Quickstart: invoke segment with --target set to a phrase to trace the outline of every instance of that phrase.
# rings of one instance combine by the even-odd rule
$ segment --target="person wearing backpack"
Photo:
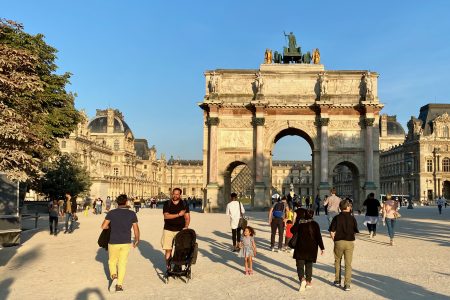
[[[282,251],[283,243],[284,228],[285,224],[284,221],[288,212],[287,197],[283,196],[280,201],[276,202],[271,208],[269,212],[269,223],[271,227],[271,251],[275,251],[275,237],[277,230],[279,235],[278,246],[278,251],[280,252]]]

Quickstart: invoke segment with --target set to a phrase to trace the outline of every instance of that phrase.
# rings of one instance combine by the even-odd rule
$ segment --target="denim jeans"
[[[396,219],[390,218],[386,218],[385,220],[387,227],[388,232],[390,239],[393,239],[395,234],[395,229],[394,229],[396,221]]]
[[[339,214],[340,213],[334,212],[330,212],[329,210],[327,217],[329,227],[330,226],[332,221],[335,216]]]
[[[102,206],[100,205],[96,205],[96,214],[101,214],[102,212]]]
[[[65,216],[65,230],[68,231],[73,231],[74,224],[73,219],[73,214],[71,213],[66,213]],[[70,227],[69,224],[69,220],[70,222]]]

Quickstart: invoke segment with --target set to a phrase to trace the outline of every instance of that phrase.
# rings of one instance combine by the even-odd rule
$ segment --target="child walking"
[[[293,235],[291,231],[293,224],[292,220],[287,220],[286,224],[285,241],[285,252],[289,252],[293,253],[293,249],[290,249],[288,245],[290,240],[292,239]]]
[[[256,249],[256,245],[254,239],[255,231],[252,227],[248,226],[244,229],[240,244],[240,251],[238,256],[240,257],[244,257],[245,263],[245,275],[251,275],[253,274],[252,263],[253,257],[256,256],[257,251]]]

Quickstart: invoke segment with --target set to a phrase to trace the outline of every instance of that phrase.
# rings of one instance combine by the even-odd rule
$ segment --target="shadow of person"
[[[160,250],[156,250],[151,244],[144,240],[140,240],[140,241],[137,248],[138,248],[140,252],[143,257],[151,262],[156,273],[160,279],[160,280],[164,282],[164,276],[166,269],[166,265],[164,255],[162,251]]]
[[[8,278],[1,281],[0,282],[0,299],[7,299],[10,292],[11,291],[10,288],[15,279],[11,278]]]
[[[95,299],[104,300],[106,299],[103,295],[101,291],[97,288],[86,288],[85,290],[81,291],[76,295],[75,299],[78,300],[90,300]]]
[[[95,256],[96,261],[97,261],[103,264],[103,268],[104,270],[105,276],[109,283],[110,278],[109,275],[109,268],[108,261],[109,257],[108,253],[105,249],[101,248],[100,247],[97,251],[96,258]]]

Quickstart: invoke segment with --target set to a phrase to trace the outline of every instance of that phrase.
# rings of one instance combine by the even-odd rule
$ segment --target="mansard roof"
[[[422,122],[422,126],[423,134],[426,135],[430,135],[433,131],[433,126],[432,122],[435,118],[444,114],[445,113],[450,113],[450,104],[428,104],[426,105],[421,107],[420,110],[419,118]]]
[[[141,158],[143,160],[148,160],[150,156],[149,155],[150,150],[146,139],[135,139],[134,142],[135,151],[137,156]]]

